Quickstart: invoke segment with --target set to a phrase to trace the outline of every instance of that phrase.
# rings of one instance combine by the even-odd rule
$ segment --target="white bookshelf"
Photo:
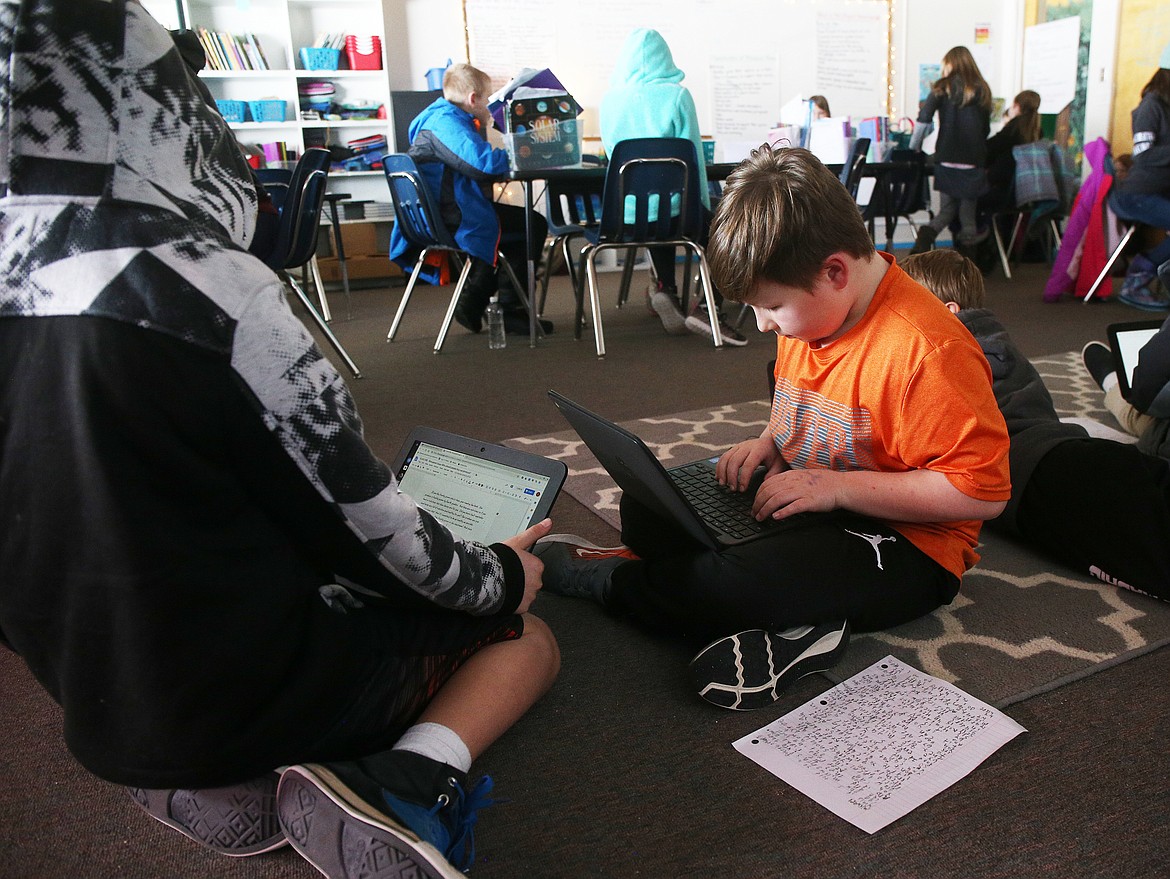
[[[392,150],[390,87],[386,62],[386,39],[382,0],[177,0],[142,0],[147,10],[167,28],[177,25],[177,11],[180,7],[187,26],[240,35],[250,33],[256,37],[270,66],[270,70],[204,70],[201,75],[216,99],[246,101],[273,99],[285,102],[285,121],[230,123],[239,141],[246,146],[282,141],[299,154],[309,145],[340,145],[376,133],[385,134]],[[300,48],[314,45],[318,34],[340,32],[360,37],[378,36],[383,44],[379,70],[305,70],[301,65]],[[334,102],[343,103],[370,102],[384,106],[386,119],[360,120],[302,120],[297,86],[303,81],[328,81],[335,87]],[[390,201],[381,171],[330,172],[330,190],[349,192],[355,200]],[[343,49],[341,67],[346,67]]]

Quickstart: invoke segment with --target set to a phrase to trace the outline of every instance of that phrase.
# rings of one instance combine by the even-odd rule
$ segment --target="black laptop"
[[[741,544],[765,535],[782,524],[792,524],[810,514],[799,514],[779,523],[774,520],[756,521],[750,513],[760,475],[745,492],[734,492],[720,485],[715,476],[716,458],[696,461],[667,470],[639,437],[570,400],[558,392],[549,390],[549,397],[621,489],[665,519],[673,521],[686,533],[707,547],[715,549]]]

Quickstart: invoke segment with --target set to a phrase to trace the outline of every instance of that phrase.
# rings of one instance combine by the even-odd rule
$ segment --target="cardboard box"
[[[378,256],[349,256],[347,251],[346,266],[349,281],[377,279],[389,279],[401,277],[403,273],[397,265],[391,262],[385,254]],[[327,283],[341,283],[340,263],[336,258],[330,257],[324,259],[318,258],[318,264],[323,281]]]
[[[390,223],[361,222],[341,224],[342,242],[346,256],[346,270],[350,280],[393,278],[402,276],[402,270],[388,259]],[[341,281],[340,265],[334,252],[332,227],[324,225],[318,239],[318,264],[323,280],[328,283]]]

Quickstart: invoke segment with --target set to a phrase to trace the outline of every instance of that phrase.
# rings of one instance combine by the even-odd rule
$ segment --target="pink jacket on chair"
[[[1043,294],[1044,302],[1058,302],[1064,294],[1073,293],[1083,296],[1104,266],[1109,254],[1105,241],[1104,220],[1107,196],[1112,184],[1113,176],[1105,172],[1105,160],[1110,151],[1110,143],[1101,137],[1085,146],[1084,154],[1092,169],[1078,192],[1062,239],[1062,243]],[[1112,293],[1111,280],[1106,278],[1095,295],[1099,298],[1109,298]]]

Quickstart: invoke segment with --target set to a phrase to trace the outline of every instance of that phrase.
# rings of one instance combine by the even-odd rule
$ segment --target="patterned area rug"
[[[965,575],[962,591],[953,603],[921,619],[891,630],[854,637],[844,660],[828,676],[835,681],[843,680],[888,654],[956,685],[999,708],[1067,683],[1170,642],[1170,604],[1108,586],[1088,576],[1061,569],[1015,542],[984,528],[980,563]],[[730,444],[760,433],[767,421],[768,403],[760,400],[630,422],[623,425],[642,438],[667,467],[721,454]],[[506,443],[564,461],[570,469],[565,491],[617,528],[620,491],[572,430],[545,436],[512,439]],[[1072,352],[1035,361],[1063,417],[1085,424],[1096,435],[1127,440],[1101,405],[1101,393],[1084,371],[1078,353]]]

